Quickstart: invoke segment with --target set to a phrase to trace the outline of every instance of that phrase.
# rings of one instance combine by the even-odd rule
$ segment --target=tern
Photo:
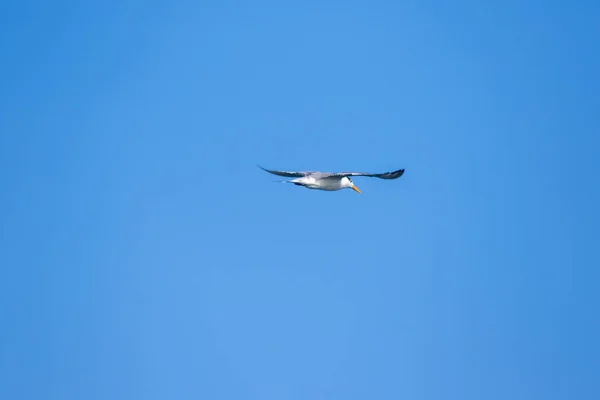
[[[294,178],[294,179],[283,181],[285,183],[290,183],[310,189],[330,191],[335,191],[347,188],[352,189],[360,194],[361,192],[355,185],[351,178],[356,176],[373,177],[384,179],[396,179],[400,177],[404,174],[404,169],[400,169],[392,172],[378,173],[352,172],[341,172],[335,173],[329,172],[307,171],[282,171],[266,169],[259,165],[257,166],[265,171],[275,175]]]

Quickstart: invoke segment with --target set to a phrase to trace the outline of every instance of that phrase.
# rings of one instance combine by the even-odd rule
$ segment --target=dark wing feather
[[[374,177],[382,179],[396,179],[400,177],[404,174],[405,169],[399,169],[399,170],[391,172],[380,173],[374,174],[375,173],[353,172],[344,172],[333,174],[336,176],[357,176]]]
[[[259,165],[257,166],[265,171],[275,175],[286,177],[303,177],[308,175],[312,172],[307,171],[305,172],[301,172],[281,171],[265,169]]]

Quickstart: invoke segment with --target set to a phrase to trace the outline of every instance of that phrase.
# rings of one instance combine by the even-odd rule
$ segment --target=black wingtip
[[[387,174],[386,173],[387,179],[397,179],[401,177],[404,173],[405,169],[401,169],[394,171]]]

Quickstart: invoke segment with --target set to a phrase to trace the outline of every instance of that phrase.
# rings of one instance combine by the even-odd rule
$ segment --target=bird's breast
[[[315,181],[315,183],[318,187],[318,189],[332,191],[338,190],[342,189],[341,180],[335,179],[320,179]]]

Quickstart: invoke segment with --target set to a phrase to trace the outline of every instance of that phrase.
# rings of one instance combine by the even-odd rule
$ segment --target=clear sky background
[[[600,4],[596,1],[360,1],[246,2],[167,1],[59,2],[9,1],[0,6],[0,175],[2,186],[0,201],[0,399],[21,399],[600,399],[599,193],[600,117]],[[279,179],[256,168],[256,163],[274,169],[383,172],[405,167],[405,175],[396,181],[356,178],[362,196],[352,191],[320,192],[272,182]]]

